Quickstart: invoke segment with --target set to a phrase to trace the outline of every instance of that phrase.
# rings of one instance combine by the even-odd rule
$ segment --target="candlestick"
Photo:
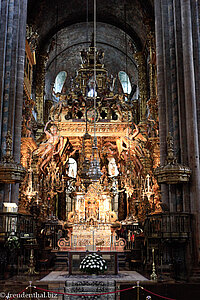
[[[151,280],[157,281],[155,280],[157,280],[157,276],[155,272],[156,271],[155,267],[154,256],[154,248],[152,248],[152,257],[153,261],[152,266],[152,274],[150,276]]]

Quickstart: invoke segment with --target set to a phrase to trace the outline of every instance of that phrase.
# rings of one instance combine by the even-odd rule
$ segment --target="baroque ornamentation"
[[[52,91],[59,101],[52,105],[46,118],[50,117],[44,128],[44,134],[40,139],[40,144],[34,150],[30,170],[33,170],[33,186],[38,189],[38,196],[42,199],[47,215],[53,213],[58,217],[60,207],[66,206],[66,218],[75,225],[79,222],[91,223],[96,226],[106,221],[108,223],[116,222],[118,217],[118,209],[120,219],[131,216],[142,221],[147,211],[152,213],[158,210],[160,199],[159,187],[156,183],[153,173],[159,162],[159,140],[157,136],[157,123],[152,116],[154,103],[147,108],[147,89],[145,60],[143,53],[136,53],[139,76],[140,100],[132,99],[130,95],[123,93],[122,88],[118,85],[118,92],[114,88],[117,79],[108,73],[103,64],[104,53],[91,45],[89,49],[81,51],[82,63],[76,77],[72,80],[68,90],[64,89],[59,93]],[[101,210],[101,202],[96,195],[86,202],[91,186],[91,161],[98,157],[99,163],[98,175],[95,179],[101,187],[103,195],[109,200],[109,207],[105,216]],[[40,77],[38,87],[36,101],[38,110],[43,100],[44,78]],[[94,86],[94,51],[96,52],[97,62],[96,95],[92,94]],[[144,183],[147,176],[150,176],[152,194],[144,193],[145,189]],[[45,56],[38,64],[39,71],[45,73]],[[30,183],[30,188],[22,193],[27,200],[29,193],[33,193]],[[146,120],[146,109],[150,109],[151,118]],[[74,164],[73,175],[77,167],[77,175],[73,178],[70,171]],[[95,131],[96,138],[95,153],[92,140]],[[40,110],[39,121],[43,120],[42,110]],[[96,109],[94,113],[94,95],[96,100]],[[94,172],[98,168],[93,165]],[[70,162],[69,158],[75,160]],[[142,209],[144,203],[145,209]]]

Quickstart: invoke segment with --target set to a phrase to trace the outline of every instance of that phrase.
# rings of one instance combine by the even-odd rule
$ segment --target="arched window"
[[[67,77],[67,73],[66,71],[62,71],[58,73],[56,77],[54,85],[54,89],[55,93],[61,93],[63,87],[66,79]]]
[[[130,94],[131,92],[132,87],[131,86],[130,80],[127,74],[125,73],[127,72],[121,71],[118,73],[119,79],[120,80],[123,90],[123,92],[127,94]]]

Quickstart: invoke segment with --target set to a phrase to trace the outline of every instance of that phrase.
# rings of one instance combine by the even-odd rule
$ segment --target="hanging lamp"
[[[96,94],[96,0],[94,0],[94,92],[93,96],[94,100],[94,136],[92,150],[92,156],[90,164],[90,169],[89,167],[88,175],[91,180],[91,182],[96,182],[101,178],[102,174],[100,167],[98,151],[97,143],[96,130],[96,117],[97,113],[96,100],[97,95]]]

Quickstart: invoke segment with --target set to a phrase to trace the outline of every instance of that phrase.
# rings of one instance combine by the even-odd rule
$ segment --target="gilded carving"
[[[58,217],[59,211],[59,206],[63,206],[61,195],[65,195],[66,215],[70,223],[78,224],[78,222],[98,226],[103,223],[107,224],[116,219],[119,212],[119,219],[130,218],[131,214],[142,222],[147,211],[153,213],[158,211],[160,199],[159,187],[152,172],[159,165],[159,146],[156,98],[150,98],[147,105],[148,94],[146,65],[144,53],[136,53],[135,58],[138,65],[140,101],[123,92],[122,88],[118,87],[118,93],[114,93],[116,78],[108,74],[103,64],[103,52],[92,47],[81,52],[82,60],[82,65],[68,90],[63,90],[57,95],[60,101],[48,108],[49,114],[46,118],[47,122],[44,128],[44,134],[40,137],[39,145],[32,149],[33,159],[27,164],[28,172],[26,179],[26,190],[22,189],[21,195],[30,202],[31,196],[41,198],[43,202],[43,217],[54,214]],[[43,123],[43,99],[45,64],[45,56],[41,55],[37,66],[39,73],[36,91],[36,102],[38,113],[38,122]],[[94,163],[96,158],[100,158],[99,172],[101,169],[100,180],[94,185]],[[98,90],[94,91],[94,51],[96,51],[97,59],[97,74]],[[103,212],[102,207],[103,203],[107,205]],[[147,109],[150,117],[146,119]],[[96,110],[94,106],[94,98],[96,102]],[[71,176],[77,170],[75,177]],[[94,132],[96,139],[94,144]],[[97,193],[103,195],[97,197]],[[74,210],[70,213],[72,206]],[[37,195],[33,194],[37,191]]]

